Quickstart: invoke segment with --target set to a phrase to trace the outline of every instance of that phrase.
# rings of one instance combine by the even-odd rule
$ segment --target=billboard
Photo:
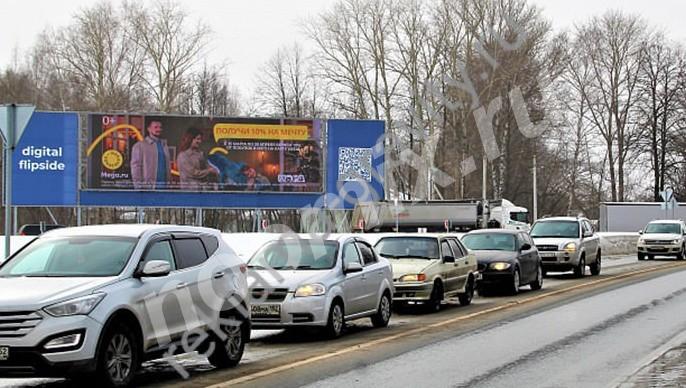
[[[212,118],[208,117],[113,114],[89,114],[88,119],[88,140],[85,156],[86,173],[82,183],[83,190],[221,192],[289,192],[318,193],[323,191],[322,123],[318,120],[229,118]]]
[[[66,112],[34,112],[17,144],[13,154],[12,191],[12,204],[16,206],[75,206],[77,202],[78,140],[78,131],[79,125],[78,114]]]

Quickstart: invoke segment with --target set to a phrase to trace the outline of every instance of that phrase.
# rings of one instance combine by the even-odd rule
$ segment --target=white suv
[[[641,235],[637,243],[638,260],[643,260],[646,258],[653,259],[656,255],[669,256],[676,256],[677,259],[684,260],[686,247],[684,236],[686,233],[686,226],[683,221],[677,220],[658,220],[649,222],[643,231],[639,232]]]
[[[537,220],[533,225],[530,234],[539,252],[542,262],[544,274],[550,271],[566,271],[573,270],[576,277],[585,277],[586,265],[590,267],[591,275],[599,275],[601,271],[602,259],[601,254],[600,239],[588,219],[581,217],[551,217]]]
[[[222,239],[219,231],[205,228],[163,225],[108,225],[58,229],[45,233],[13,255],[0,266],[0,377],[19,376],[64,376],[82,379],[93,374],[105,386],[130,386],[142,361],[196,350],[207,355],[211,363],[218,367],[234,366],[239,362],[250,333],[250,324],[246,307],[247,285],[245,265]]]

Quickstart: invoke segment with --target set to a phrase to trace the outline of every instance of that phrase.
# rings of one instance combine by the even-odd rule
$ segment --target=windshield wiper
[[[267,269],[264,266],[255,264],[248,264],[248,268],[263,269]]]

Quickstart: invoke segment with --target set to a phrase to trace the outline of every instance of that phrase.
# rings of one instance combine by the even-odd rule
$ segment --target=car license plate
[[[1,346],[0,349],[0,361],[7,361],[9,358],[9,347]]]
[[[256,304],[251,306],[251,316],[256,317],[280,317],[281,314],[280,309],[281,306],[277,304]]]
[[[555,254],[553,253],[540,253],[541,258],[542,257],[549,258],[555,257]]]

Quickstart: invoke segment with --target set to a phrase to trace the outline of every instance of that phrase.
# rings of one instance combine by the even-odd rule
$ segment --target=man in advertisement
[[[163,130],[161,121],[151,119],[146,128],[147,135],[143,140],[138,142],[133,146],[131,156],[131,173],[134,189],[139,190],[143,190],[164,189],[168,183],[171,163],[170,155],[166,140],[161,138],[161,135]]]

